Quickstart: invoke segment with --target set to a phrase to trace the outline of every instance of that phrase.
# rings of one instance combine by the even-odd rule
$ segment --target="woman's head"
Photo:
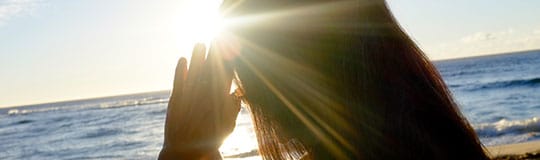
[[[224,11],[239,24],[230,29],[242,45],[242,50],[235,63],[238,76],[253,114],[261,155],[266,158],[275,159],[300,156],[307,152],[312,159],[379,159],[392,158],[411,159],[434,158],[459,158],[458,154],[476,158],[484,156],[478,140],[466,122],[462,118],[438,73],[424,55],[401,29],[382,0],[340,0],[336,1],[324,0],[232,0],[224,2]]]

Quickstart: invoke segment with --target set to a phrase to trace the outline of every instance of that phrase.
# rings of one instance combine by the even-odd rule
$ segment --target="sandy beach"
[[[488,150],[492,157],[497,160],[501,160],[506,159],[510,160],[517,159],[524,159],[531,160],[540,159],[540,141],[534,141],[530,142],[520,143],[504,145],[492,146],[487,147]]]
[[[520,143],[503,145],[491,146],[487,146],[488,154],[495,160],[540,160],[540,140],[536,141]],[[242,158],[258,156],[259,154],[257,150],[252,150],[251,152],[235,155],[225,156],[226,160],[228,158],[233,159],[238,158]]]
[[[495,160],[540,160],[540,140],[536,141],[520,143],[503,145],[492,146],[488,146],[487,148],[490,155]],[[258,154],[257,150],[250,151],[252,152],[236,155],[225,157],[228,158],[242,158],[254,156],[257,156]]]

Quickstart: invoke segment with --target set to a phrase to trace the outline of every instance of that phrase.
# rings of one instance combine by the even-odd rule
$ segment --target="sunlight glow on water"
[[[237,124],[235,129],[231,135],[225,140],[220,149],[222,155],[226,157],[240,153],[245,153],[250,152],[258,148],[257,145],[256,136],[253,129],[253,125],[251,122],[251,118],[249,113],[243,108],[237,120]]]

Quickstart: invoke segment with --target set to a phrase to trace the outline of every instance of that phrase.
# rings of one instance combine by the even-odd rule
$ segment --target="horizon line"
[[[162,90],[144,91],[132,93],[126,93],[111,95],[98,96],[73,99],[59,100],[44,102],[32,103],[28,104],[12,105],[4,106],[0,106],[0,109],[16,108],[21,107],[35,106],[39,105],[50,104],[61,103],[79,101],[90,100],[107,98],[124,96],[142,94],[152,93],[163,92],[169,92],[172,90],[170,89],[165,89],[167,90]],[[436,62],[451,61],[469,59],[494,56],[507,55],[516,54],[520,54],[529,52],[540,51],[540,48],[536,49],[532,49],[515,51],[502,52],[490,54],[473,56],[465,57],[460,57],[445,59],[431,60],[429,61]]]
[[[497,53],[483,54],[478,55],[463,57],[457,57],[442,59],[437,59],[433,60],[431,59],[429,60],[433,62],[440,61],[446,61],[457,60],[468,59],[484,57],[495,56],[511,54],[517,54],[529,52],[540,51],[540,48],[536,48],[538,49],[528,49],[512,51],[496,52]]]

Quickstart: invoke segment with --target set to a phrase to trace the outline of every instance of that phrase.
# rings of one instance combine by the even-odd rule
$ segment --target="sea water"
[[[453,94],[460,106],[461,110],[465,116],[472,124],[482,142],[486,145],[506,144],[540,139],[540,51],[531,51],[527,52],[461,59],[436,62],[437,67]]]
[[[162,146],[164,121],[169,92],[165,91],[94,99],[25,106],[20,107],[0,109],[0,159],[33,159],[37,160],[54,159],[156,159]],[[540,51],[530,51],[528,52],[434,62],[454,95],[465,117],[470,121],[483,143],[487,145],[493,145],[515,143],[536,140],[540,139]],[[257,147],[256,139],[251,125],[249,112],[242,109],[238,119],[236,129],[221,147],[221,153],[230,159],[260,159],[260,157],[252,156]]]

